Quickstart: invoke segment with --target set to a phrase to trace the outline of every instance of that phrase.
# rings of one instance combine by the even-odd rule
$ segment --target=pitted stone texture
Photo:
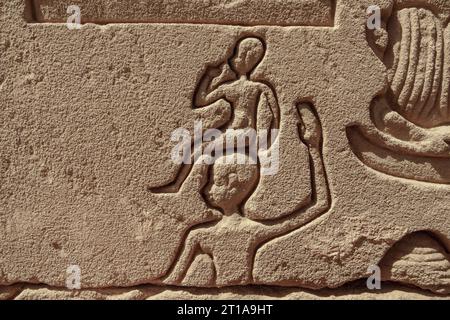
[[[248,300],[252,299],[261,300],[269,299],[274,300],[280,299],[287,300],[322,300],[326,299],[349,300],[392,300],[396,299],[409,300],[449,300],[448,296],[437,296],[428,292],[406,287],[387,284],[380,290],[370,291],[358,284],[351,284],[339,289],[305,290],[298,288],[256,287],[236,287],[229,289],[168,288],[149,286],[140,286],[128,288],[115,288],[76,290],[72,291],[67,289],[33,285],[17,285],[10,287],[0,287],[0,300],[12,299],[19,300],[74,300],[150,300],[222,300],[226,299],[237,300]]]
[[[270,0],[211,0],[207,1],[199,0],[187,0],[183,1],[171,0],[137,1],[133,3],[129,1],[117,1],[113,3],[105,0],[100,1],[90,0],[31,0],[29,7],[36,11],[34,19],[39,22],[66,22],[67,8],[71,5],[79,5],[82,9],[83,21],[96,23],[127,22],[191,23],[204,24],[268,25],[332,26],[333,22],[333,0],[286,0],[282,2]]]
[[[256,4],[251,0],[221,2],[210,17],[197,7],[205,1],[188,1],[178,10],[171,1],[122,1],[116,7],[105,1],[76,1],[81,7],[83,27],[71,31],[65,24],[67,1],[40,1],[0,0],[0,285],[40,283],[53,287],[65,287],[68,266],[79,265],[83,289],[129,287],[146,284],[210,287],[261,285],[293,286],[312,289],[334,288],[369,276],[367,267],[387,260],[392,276],[385,279],[421,287],[436,293],[449,292],[447,278],[422,278],[415,273],[433,269],[427,251],[411,248],[420,263],[407,272],[400,272],[410,258],[393,254],[399,261],[382,259],[407,236],[422,231],[439,240],[433,250],[447,257],[450,241],[450,131],[448,98],[449,72],[449,5],[443,0],[387,1],[345,0],[339,1],[289,0],[301,14],[281,8],[265,18],[264,11],[272,8],[268,0],[250,13],[236,9]],[[232,170],[219,170],[217,164],[180,164],[173,162],[173,133],[180,127],[193,135],[198,121],[202,121],[203,129],[216,129],[217,140],[200,144],[200,150],[230,151],[223,144],[227,129],[239,130],[252,129],[259,133],[274,130],[267,150],[258,145],[256,169],[240,163]],[[376,3],[382,8],[382,28],[376,32],[367,29],[367,8]],[[46,297],[54,289],[36,288],[21,294],[25,297]],[[278,153],[280,162],[274,175],[263,174],[275,163],[262,161]],[[16,297],[9,287],[1,293],[7,297]],[[139,17],[143,3],[149,15]],[[244,159],[253,159],[246,148]],[[168,10],[156,11],[155,3]]]

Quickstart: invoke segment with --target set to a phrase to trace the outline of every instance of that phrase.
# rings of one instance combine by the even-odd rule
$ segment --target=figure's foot
[[[305,144],[310,148],[319,149],[322,139],[322,131],[320,122],[311,105],[307,103],[302,103],[297,106],[299,112],[300,118],[300,122],[299,129],[300,137]]]

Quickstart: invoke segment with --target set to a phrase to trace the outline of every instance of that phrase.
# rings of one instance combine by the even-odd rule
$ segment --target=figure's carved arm
[[[309,105],[304,104],[299,107],[302,121],[300,130],[303,142],[306,144],[309,150],[312,176],[312,204],[305,208],[300,209],[281,219],[273,222],[261,222],[264,227],[263,236],[267,239],[295,230],[329,209],[331,202],[330,190],[328,185],[326,172],[321,151],[322,147],[322,139],[320,122]]]
[[[392,109],[384,98],[379,99],[377,98],[372,102],[371,111],[373,122],[378,129],[382,131],[385,131],[400,139],[405,139],[417,141],[425,140],[427,136],[427,130],[424,129],[407,120],[396,111]]]

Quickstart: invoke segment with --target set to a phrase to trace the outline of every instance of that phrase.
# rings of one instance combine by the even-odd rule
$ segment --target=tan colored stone
[[[212,24],[249,25],[284,25],[307,26],[331,26],[333,22],[334,7],[331,0],[286,0],[282,2],[270,0],[248,0],[244,1],[236,0],[192,0],[184,1],[170,0],[136,1],[130,5],[130,1],[123,1],[67,0],[30,0],[29,9],[35,10],[35,21],[40,22],[66,22],[67,8],[71,5],[79,5],[82,9],[83,21],[96,23],[127,22],[180,23]]]
[[[0,0],[0,286],[1,299],[74,298],[92,299],[199,298],[395,298],[442,297],[449,292],[450,208],[450,7],[445,0],[381,0],[197,1],[132,1]],[[355,291],[346,283],[364,282],[372,265],[381,266],[382,291],[375,293],[359,286]],[[177,133],[189,133],[186,146],[199,146],[188,164],[174,162]],[[80,5],[82,26],[72,30],[66,26],[68,5]],[[376,4],[381,8],[381,29],[369,30],[367,8]],[[80,270],[81,291],[62,290]],[[231,151],[223,139],[243,142],[242,150],[221,156],[222,151]],[[252,144],[250,133],[268,134],[268,146]],[[391,282],[426,289],[428,293],[394,286]],[[216,158],[214,165],[204,153],[214,150]],[[197,135],[206,134],[210,139],[197,144]]]
[[[438,240],[426,233],[416,233],[407,236],[392,247],[383,259],[380,265],[383,272],[383,279],[387,281],[392,281],[419,286],[419,287],[444,294],[450,294],[450,261],[449,256],[444,247]]]
[[[25,286],[20,289],[15,288],[14,295],[10,297],[19,300],[34,300],[38,299],[49,300],[59,299],[70,300],[88,300],[92,299],[107,300],[177,300],[181,299],[192,300],[221,300],[225,299],[240,300],[256,299],[261,300],[269,299],[274,300],[322,300],[326,299],[347,300],[393,300],[397,299],[408,300],[447,300],[449,298],[411,288],[386,284],[381,291],[369,291],[364,287],[356,285],[348,285],[340,289],[307,290],[299,288],[254,287],[239,287],[219,289],[175,288],[166,288],[150,286],[142,286],[126,288],[106,289],[87,289],[79,291],[73,291],[61,288],[52,288],[33,285]],[[13,290],[9,288],[4,289],[0,290]]]

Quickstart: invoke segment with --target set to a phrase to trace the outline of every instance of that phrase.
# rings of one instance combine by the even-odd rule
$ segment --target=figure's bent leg
[[[179,284],[183,279],[183,278],[187,272],[195,254],[196,250],[198,246],[197,239],[194,234],[190,234],[186,240],[185,247],[184,245],[183,251],[170,274],[163,280],[164,283],[169,284]]]

